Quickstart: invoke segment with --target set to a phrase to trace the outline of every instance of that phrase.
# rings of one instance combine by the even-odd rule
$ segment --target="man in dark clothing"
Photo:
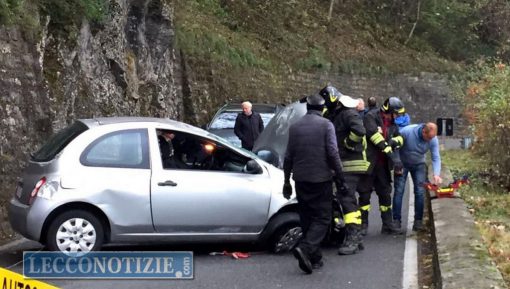
[[[355,254],[362,247],[361,224],[361,215],[356,197],[356,190],[360,177],[367,172],[369,165],[366,156],[366,145],[365,130],[362,119],[359,117],[358,108],[359,100],[354,99],[346,95],[342,95],[339,99],[339,106],[333,123],[335,127],[339,153],[342,161],[345,183],[343,188],[338,188],[337,195],[340,201],[343,211],[347,234],[344,243],[339,247],[338,254],[343,255]]]
[[[310,274],[314,268],[318,269],[323,265],[320,244],[326,235],[332,218],[332,179],[337,180],[339,184],[343,185],[342,169],[333,124],[321,115],[325,101],[320,95],[312,95],[307,98],[307,114],[290,127],[288,144],[284,164],[284,171],[285,181],[283,189],[284,196],[288,199],[292,193],[292,188],[290,182],[290,177],[292,172],[296,188],[296,195],[298,202],[298,210],[303,231],[303,237],[293,252],[299,263],[299,267],[305,272]]]
[[[373,96],[372,96],[368,98],[367,102],[368,106],[368,110],[365,111],[367,112],[371,110],[376,109],[377,109],[377,101],[375,97]]]
[[[396,174],[402,173],[402,164],[397,149],[403,145],[403,139],[399,132],[398,128],[394,122],[394,117],[404,109],[402,102],[396,97],[391,97],[384,102],[379,110],[371,110],[364,116],[364,124],[366,131],[366,136],[368,140],[367,155],[370,165],[367,171],[367,175],[363,176],[360,181],[358,186],[359,198],[359,205],[361,209],[362,219],[362,233],[365,235],[368,227],[368,215],[370,208],[370,198],[373,187],[379,198],[379,206],[383,223],[381,233],[386,234],[400,234],[401,232],[394,223],[392,218],[391,181],[391,169],[394,168]]]
[[[251,151],[256,140],[264,128],[264,125],[261,116],[256,112],[252,112],[252,104],[247,101],[242,103],[242,108],[243,112],[238,114],[237,118],[235,123],[234,132],[238,137],[241,140],[242,148],[246,149]]]
[[[162,161],[163,167],[164,169],[171,168],[176,168],[176,166],[174,158],[174,150],[173,145],[171,140],[175,138],[175,134],[172,132],[164,129],[158,137],[158,139]]]

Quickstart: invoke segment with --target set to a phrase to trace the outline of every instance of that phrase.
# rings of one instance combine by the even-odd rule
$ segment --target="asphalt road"
[[[111,246],[104,249],[114,251],[138,251],[142,250],[159,251],[194,250],[194,280],[42,280],[61,288],[137,288],[265,288],[333,288],[382,289],[403,288],[404,258],[406,235],[390,236],[380,234],[381,223],[378,210],[371,210],[370,215],[370,222],[369,233],[365,240],[365,250],[358,254],[349,256],[338,256],[334,247],[325,247],[323,252],[325,264],[323,268],[315,271],[310,275],[306,275],[297,267],[297,262],[291,254],[279,255],[273,255],[263,251],[257,251],[253,252],[254,248],[247,245],[214,245],[186,247],[180,246],[121,246]],[[0,252],[0,266],[16,272],[22,272],[22,265],[20,261],[24,250],[40,250],[41,246],[37,243],[23,239],[1,247]],[[252,257],[238,260],[227,256],[211,256],[208,252],[221,250],[238,251],[251,251]],[[378,208],[377,198],[374,193],[372,197],[372,208]],[[407,220],[407,205],[403,210],[403,220]],[[407,204],[408,189],[404,204]],[[408,225],[404,221],[403,228]]]

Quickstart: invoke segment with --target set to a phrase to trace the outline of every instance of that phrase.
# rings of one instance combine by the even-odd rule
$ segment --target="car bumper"
[[[9,221],[13,230],[30,239],[33,239],[33,236],[29,236],[28,232],[27,223],[27,218],[30,207],[19,202],[16,198],[12,198],[9,205],[8,211]]]
[[[37,241],[40,241],[40,237],[43,224],[46,216],[37,213],[39,210],[36,205],[38,200],[31,206],[26,205],[21,203],[18,199],[12,198],[10,201],[8,211],[9,219],[12,229],[29,239]]]

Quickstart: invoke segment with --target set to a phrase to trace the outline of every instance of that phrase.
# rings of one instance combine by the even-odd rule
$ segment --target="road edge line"
[[[412,225],[414,221],[414,192],[411,190],[414,186],[412,179],[408,174],[408,176],[406,183],[408,190],[408,196],[409,200],[406,236],[404,258],[403,270],[402,287],[404,289],[418,289],[418,265],[417,242],[417,236],[412,230]]]

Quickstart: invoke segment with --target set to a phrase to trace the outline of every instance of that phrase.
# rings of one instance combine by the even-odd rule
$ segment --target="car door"
[[[259,174],[250,174],[239,171],[231,171],[200,167],[163,169],[157,142],[157,134],[156,129],[151,135],[151,148],[152,156],[151,203],[154,226],[156,231],[162,233],[230,233],[253,233],[260,232],[266,224],[271,192],[268,172],[264,170]],[[199,142],[219,145],[210,139],[181,132],[177,132],[181,138],[193,138]],[[236,154],[231,148],[223,147],[223,153]],[[186,144],[187,149],[192,145]],[[176,151],[178,151],[178,147],[175,143]]]
[[[139,129],[124,129],[102,134],[85,147],[80,156],[80,165],[69,167],[63,175],[61,183],[62,187],[74,191],[70,191],[77,200],[88,202],[98,207],[108,216],[113,236],[132,233],[152,233],[153,229],[150,208],[150,177],[151,173],[149,160],[148,135],[147,128]]]

